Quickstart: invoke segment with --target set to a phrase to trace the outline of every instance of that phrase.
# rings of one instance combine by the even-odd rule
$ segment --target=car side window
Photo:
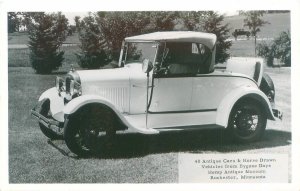
[[[170,76],[194,76],[198,74],[208,73],[211,60],[211,51],[205,45],[197,43],[167,42],[164,47],[164,51],[159,51],[161,52],[158,56],[159,60],[161,63],[161,67],[166,69],[163,75]]]

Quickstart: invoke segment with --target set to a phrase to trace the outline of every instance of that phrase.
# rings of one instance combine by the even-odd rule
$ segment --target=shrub
[[[264,42],[260,44],[257,45],[258,55],[266,59],[268,67],[269,66],[274,66],[273,62],[274,58],[276,58],[280,60],[285,66],[291,66],[291,40],[289,32],[281,32],[279,36],[280,37],[275,38],[271,44],[268,44]]]
[[[275,58],[279,59],[285,66],[291,66],[291,39],[289,31],[285,32],[280,33],[279,37],[278,37],[274,39],[275,53]]]
[[[37,13],[29,14],[30,22],[28,26],[30,57],[31,64],[34,70],[38,73],[43,73],[41,74],[50,73],[54,70],[57,70],[62,64],[64,52],[59,50],[59,49],[63,42],[66,38],[67,34],[67,27],[68,21],[65,16],[60,13],[54,14],[46,14],[42,12]]]

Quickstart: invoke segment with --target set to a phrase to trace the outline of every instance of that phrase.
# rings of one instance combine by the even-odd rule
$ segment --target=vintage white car
[[[212,34],[199,32],[177,32],[158,32],[125,38],[121,51],[118,68],[97,70],[70,71],[64,79],[57,77],[56,86],[44,92],[40,97],[37,106],[32,110],[32,114],[38,118],[41,130],[46,136],[52,139],[63,137],[68,148],[77,155],[84,155],[92,151],[95,146],[95,140],[100,139],[112,140],[117,132],[129,129],[144,134],[156,134],[162,131],[196,129],[202,128],[221,127],[227,128],[234,140],[245,143],[258,140],[262,135],[266,127],[267,119],[273,120],[282,116],[281,112],[275,108],[274,100],[275,92],[273,83],[269,76],[263,74],[263,64],[254,59],[244,60],[235,59],[228,61],[226,69],[218,71],[214,69],[216,49],[216,36]]]

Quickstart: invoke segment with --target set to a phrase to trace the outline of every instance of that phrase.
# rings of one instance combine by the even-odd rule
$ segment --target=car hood
[[[90,83],[100,82],[102,83],[109,82],[122,81],[126,80],[125,81],[129,79],[128,70],[127,72],[126,68],[117,68],[113,69],[105,69],[89,70],[85,70],[77,71],[78,75],[79,75],[82,86],[87,85]]]
[[[128,103],[129,103],[130,79],[130,78],[134,78],[137,76],[146,75],[142,72],[142,68],[141,64],[129,64],[122,68],[108,69],[89,70],[77,71],[80,78],[82,93],[82,95],[95,95],[103,97],[109,100],[114,104],[118,106],[123,111],[127,111],[129,107]]]

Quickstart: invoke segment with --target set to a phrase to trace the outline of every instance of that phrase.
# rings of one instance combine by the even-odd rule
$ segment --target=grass
[[[127,157],[117,160],[113,158],[104,159],[100,158],[76,159],[64,156],[48,144],[46,138],[39,129],[36,120],[31,117],[29,113],[30,109],[35,105],[40,94],[48,88],[54,85],[54,75],[36,75],[32,69],[28,67],[10,67],[9,70],[9,179],[10,183],[36,183],[71,182],[75,183],[88,182],[177,182],[177,153],[150,154],[146,156],[137,154],[131,157]],[[135,144],[130,146],[134,152],[141,142],[132,142]],[[64,143],[59,140],[54,143],[67,150]]]
[[[191,153],[276,153],[289,153],[291,144],[291,129],[290,98],[290,85],[289,81],[290,77],[290,68],[272,69],[267,69],[267,73],[269,73],[274,80],[276,88],[276,102],[284,110],[284,118],[282,123],[278,122],[268,122],[267,130],[262,141],[250,144],[243,145],[239,145],[228,143],[220,130],[192,132],[170,133],[164,133],[159,135],[149,136],[137,134],[132,134],[120,135],[117,140],[117,147],[112,151],[103,151],[104,153],[111,152],[112,154],[95,156],[84,159],[78,159],[66,156],[47,143],[47,138],[41,133],[36,120],[31,117],[29,111],[37,102],[37,100],[41,93],[54,85],[54,76],[62,73],[55,73],[51,75],[38,75],[29,67],[9,67],[8,75],[9,79],[8,83],[9,87],[9,183],[81,183],[85,182],[142,183],[152,182],[159,183],[178,182],[177,159],[178,153],[184,152]],[[53,143],[64,152],[69,152],[63,141],[58,140]]]
[[[8,44],[28,44],[28,40],[29,40],[27,32],[16,32],[14,33],[8,33]],[[69,36],[67,36],[66,41],[63,43],[68,44],[79,44],[80,42],[79,43],[78,33],[74,33],[73,35]]]
[[[290,14],[288,13],[281,13],[277,14],[265,14],[262,18],[271,24],[267,24],[262,27],[261,26],[261,30],[258,34],[258,37],[262,38],[279,36],[279,34],[283,31],[291,30],[290,27]],[[243,24],[244,16],[233,16],[229,17],[225,17],[223,24],[224,23],[229,23],[230,31],[230,36],[234,30],[235,29],[241,28],[245,28],[247,30],[249,29],[243,26]]]
[[[27,44],[29,39],[28,37],[28,33],[26,32],[17,32],[13,33],[8,33],[8,44]]]
[[[30,55],[30,52],[28,48],[23,48],[25,49],[8,49],[8,66],[11,67],[31,67],[29,53]],[[75,65],[73,66],[79,68],[75,54],[75,53],[80,51],[80,48],[77,46],[68,46],[66,47],[61,47],[61,50],[65,52],[64,55],[64,60],[62,66],[59,70],[62,71],[66,71],[70,69],[70,64],[71,64]]]
[[[255,56],[254,47],[254,40],[248,40],[246,41],[232,41],[232,45],[229,51],[231,57],[253,57]]]

